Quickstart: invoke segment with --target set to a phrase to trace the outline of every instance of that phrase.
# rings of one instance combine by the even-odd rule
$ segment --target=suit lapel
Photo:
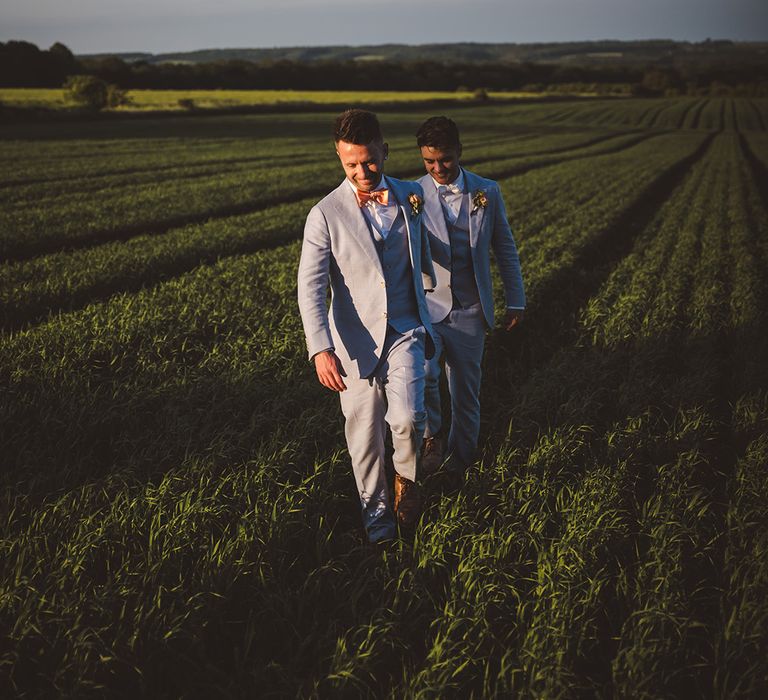
[[[430,175],[426,175],[418,181],[422,186],[425,201],[424,214],[427,220],[428,229],[434,233],[446,246],[450,246],[450,239],[446,224],[442,206],[440,202],[437,190]]]
[[[408,247],[412,270],[415,267],[414,262],[414,243],[416,239],[414,238],[411,225],[411,205],[408,199],[408,192],[402,191],[397,183],[391,178],[387,178],[387,183],[401,214],[403,215],[408,239]]]
[[[342,224],[356,240],[373,264],[375,269],[383,276],[380,259],[370,230],[363,214],[359,207],[354,193],[345,179],[334,193],[334,207]]]
[[[472,173],[464,170],[465,183],[468,194],[469,200],[468,204],[469,208],[469,230],[470,246],[475,249],[483,223],[485,214],[485,207],[475,207],[473,200],[478,191],[482,190],[480,179]]]

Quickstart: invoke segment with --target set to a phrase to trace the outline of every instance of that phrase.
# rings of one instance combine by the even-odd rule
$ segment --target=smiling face
[[[455,181],[459,174],[460,168],[461,145],[449,147],[441,147],[421,146],[421,155],[425,166],[426,172],[432,176],[437,183],[445,185]]]
[[[336,143],[337,153],[344,170],[347,179],[359,189],[367,192],[371,191],[379,185],[383,172],[383,164],[388,154],[388,144],[376,141],[363,146],[341,140]]]

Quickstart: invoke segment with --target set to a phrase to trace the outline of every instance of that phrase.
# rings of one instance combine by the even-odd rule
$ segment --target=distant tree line
[[[70,75],[85,73],[85,69],[66,46],[57,42],[47,50],[41,50],[34,44],[23,41],[9,41],[5,43],[0,42],[0,87],[60,87]]]
[[[76,58],[66,46],[58,42],[45,51],[23,40],[0,43],[0,87],[59,87],[72,75],[91,75],[123,89],[253,89],[433,91],[546,89],[566,85],[592,86],[596,91],[608,91],[610,86],[623,85],[627,92],[639,95],[706,94],[713,92],[720,94],[768,95],[768,60],[756,63],[725,61],[681,66],[667,65],[634,65],[623,63],[588,65],[545,63],[486,63],[448,64],[424,60],[400,62],[332,61],[303,62],[286,60],[264,61],[229,60],[197,63],[168,63],[128,62],[116,57]]]
[[[432,61],[387,62],[341,61],[320,61],[309,63],[284,60],[255,62],[232,60],[193,64],[152,64],[139,62],[128,64],[114,57],[101,59],[85,59],[80,62],[87,71],[103,79],[131,89],[255,89],[441,91],[452,91],[463,89],[514,90],[533,82],[547,83],[588,81],[595,82],[634,82],[642,79],[643,70],[608,67],[586,68],[542,64],[461,64],[447,65]]]

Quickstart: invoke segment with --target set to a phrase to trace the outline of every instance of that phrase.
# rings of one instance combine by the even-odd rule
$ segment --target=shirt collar
[[[457,186],[462,193],[465,189],[465,183],[464,172],[462,168],[459,169],[459,174],[453,182],[448,184],[453,184]],[[442,183],[438,183],[430,174],[430,179],[431,179],[437,191]]]
[[[391,189],[388,184],[386,180],[386,176],[382,174],[379,184],[371,191],[376,191],[386,189]],[[354,193],[356,193],[358,189],[349,179],[345,178],[345,180],[348,184]]]

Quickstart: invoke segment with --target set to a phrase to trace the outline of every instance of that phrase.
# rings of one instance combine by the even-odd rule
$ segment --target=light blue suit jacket
[[[490,250],[493,249],[503,283],[506,306],[524,308],[526,302],[517,248],[509,226],[502,196],[497,183],[463,169],[466,190],[469,195],[469,231],[472,265],[485,319],[489,327],[493,327],[494,321],[493,289],[490,267]],[[426,174],[417,181],[423,186],[425,201],[424,219],[433,256],[437,285],[433,293],[426,296],[432,322],[436,323],[443,320],[452,308],[452,296],[450,288],[451,271],[438,261],[450,259],[450,239],[438,193],[430,174]],[[486,206],[475,206],[472,201],[479,192],[485,194]]]
[[[306,220],[298,278],[298,297],[309,357],[328,349],[334,350],[347,374],[363,378],[371,374],[379,361],[387,330],[387,295],[381,262],[370,230],[352,189],[346,180],[312,208]],[[427,351],[430,357],[433,350],[430,319],[425,299],[425,289],[431,291],[435,285],[433,268],[425,230],[422,226],[422,213],[414,214],[408,197],[415,193],[423,200],[423,191],[417,183],[398,180],[387,176],[391,196],[405,217],[413,284],[420,318],[427,331]],[[330,310],[327,304],[327,292],[329,283],[331,290]]]

